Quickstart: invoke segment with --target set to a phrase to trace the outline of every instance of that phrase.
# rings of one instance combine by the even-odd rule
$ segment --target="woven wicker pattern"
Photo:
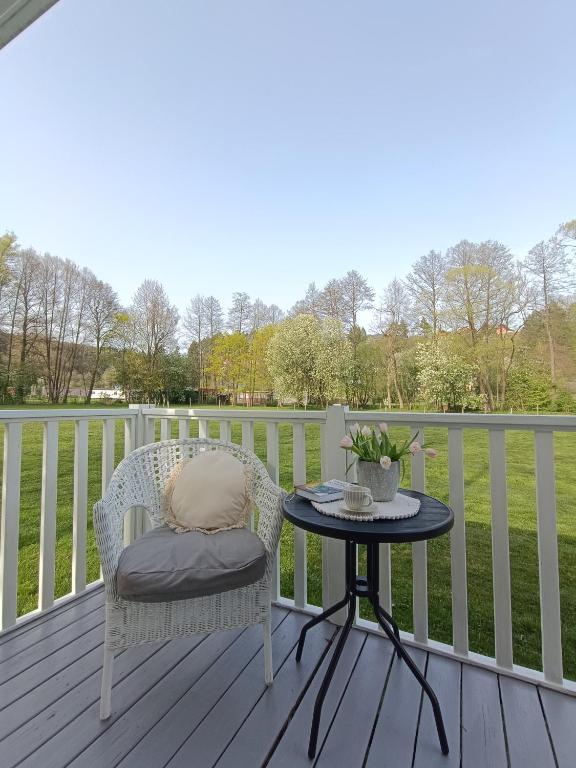
[[[262,462],[251,452],[235,444],[206,439],[180,439],[160,442],[137,449],[122,461],[114,472],[105,496],[94,506],[94,521],[97,545],[99,550],[106,593],[106,614],[105,647],[110,651],[152,641],[163,641],[196,633],[240,627],[270,621],[270,581],[282,524],[282,501],[285,493],[273,484]],[[253,497],[258,513],[257,533],[264,544],[267,556],[264,578],[251,585],[212,596],[162,603],[143,603],[123,600],[116,592],[115,574],[123,545],[123,523],[126,512],[133,507],[145,507],[153,527],[164,524],[164,487],[177,463],[204,450],[226,450],[252,469]]]

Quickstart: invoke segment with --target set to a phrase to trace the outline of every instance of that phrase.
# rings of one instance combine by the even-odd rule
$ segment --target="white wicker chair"
[[[262,624],[264,632],[265,681],[269,685],[273,680],[271,642],[271,608],[270,585],[274,560],[282,525],[282,501],[285,493],[273,484],[262,462],[251,452],[235,444],[206,439],[180,439],[160,442],[136,449],[118,465],[103,498],[94,505],[94,521],[97,545],[100,555],[104,582],[106,619],[100,712],[101,719],[109,718],[111,710],[111,691],[114,655],[117,649],[153,641],[162,641],[198,633]],[[163,524],[163,491],[167,480],[177,463],[202,451],[215,449],[227,451],[252,468],[254,501],[258,512],[257,534],[262,541],[266,551],[266,566],[264,576],[255,583],[215,595],[168,602],[135,602],[122,599],[116,592],[116,571],[123,546],[123,525],[125,513],[132,507],[145,507],[153,527]]]

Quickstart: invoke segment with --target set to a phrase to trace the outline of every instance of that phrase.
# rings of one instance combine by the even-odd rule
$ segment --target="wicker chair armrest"
[[[93,512],[94,526],[96,542],[100,558],[103,578],[107,592],[116,595],[116,572],[119,560],[124,547],[124,518],[126,513],[134,504],[115,495],[109,491],[94,505]]]
[[[259,510],[257,534],[264,544],[268,560],[273,560],[279,543],[283,520],[283,502],[286,495],[285,491],[274,484],[267,473],[259,479],[255,496],[255,500]]]

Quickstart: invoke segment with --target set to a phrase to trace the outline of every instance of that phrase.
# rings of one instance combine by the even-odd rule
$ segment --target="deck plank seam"
[[[316,754],[312,768],[316,768],[318,762],[322,753],[322,751],[330,733],[333,724],[352,679],[355,672],[368,638],[368,633],[364,633],[364,636],[361,647],[353,665],[345,685],[333,713],[332,717],[327,725],[325,733],[321,743],[317,745]]]
[[[555,763],[555,768],[559,768],[559,763],[551,731],[549,725],[548,720],[541,696],[541,690],[539,686],[536,686],[537,695],[544,720],[546,730],[549,740],[553,756]]]
[[[410,768],[414,768],[418,743],[419,731],[421,719],[423,704],[424,691],[421,688],[420,694],[416,726],[411,763]],[[427,653],[425,662],[424,677],[427,678],[430,660],[430,653]]]
[[[73,718],[62,725],[58,730],[51,734],[35,747],[33,751],[25,755],[10,767],[16,768],[33,754],[43,747],[59,735],[61,731],[68,727],[72,723],[80,718],[84,713],[98,702],[99,698],[99,694],[93,699],[89,703],[75,714]],[[135,672],[137,672],[138,668],[135,669],[120,677],[115,684],[118,684]],[[84,683],[92,677],[101,676],[101,670],[97,670],[82,682]],[[152,652],[147,658],[146,661],[151,658],[162,649],[159,647]],[[49,708],[53,704],[49,704],[45,709]],[[43,714],[39,713],[33,717]],[[24,726],[19,726],[18,730]],[[73,686],[75,689],[77,686]],[[81,752],[85,750],[83,748]]]
[[[303,689],[297,698],[275,740],[272,746],[268,752],[262,764],[261,768],[266,768],[283,737],[290,723],[294,717],[326,657],[330,651],[337,635],[336,626],[334,630],[325,649],[311,673]],[[298,640],[294,646],[296,647]]]
[[[102,730],[92,739],[88,743],[84,744],[82,749],[73,756],[66,764],[63,768],[72,764],[94,743],[106,734],[107,730],[114,725],[119,718],[124,716],[145,696],[157,685],[163,680],[159,679],[148,687],[121,712],[118,712],[116,717],[108,719],[105,723]],[[207,634],[199,638],[190,650],[171,664],[167,664],[165,674],[167,675],[183,662],[204,642],[211,636]],[[146,660],[147,661],[169,645],[170,641],[166,641],[159,646]],[[139,667],[136,667],[114,684],[113,689],[120,682],[138,672]],[[126,752],[114,765],[117,765],[126,756]],[[95,699],[83,712],[99,700]],[[93,674],[101,675],[101,669]],[[125,648],[126,652],[131,648]]]
[[[464,740],[463,725],[464,722],[463,717],[464,712],[463,689],[464,667],[464,663],[459,662],[459,724],[458,732],[459,736],[459,756],[458,765],[462,768],[463,764],[463,744]]]
[[[0,666],[7,662],[15,659],[19,655],[29,649],[60,632],[69,629],[72,624],[79,619],[77,619],[61,627],[48,634],[43,636],[37,640],[30,643],[30,644],[20,648],[11,655],[0,660]],[[80,618],[84,619],[92,614],[102,608],[102,605],[98,605],[91,610],[82,615]]]
[[[96,587],[92,588],[81,594],[72,596],[64,603],[54,605],[46,609],[23,620],[23,623],[13,625],[0,633],[0,646],[1,646],[28,632],[30,629],[34,629],[52,620],[56,617],[76,608],[83,603],[96,598],[104,588],[101,584]]]
[[[511,764],[510,751],[504,707],[502,694],[500,682],[500,675],[497,675],[498,694],[499,694],[500,711],[502,722],[507,763],[508,768],[510,768]]]
[[[80,685],[84,683],[92,676],[99,673],[102,670],[96,670],[86,675],[86,677],[79,679],[67,688],[59,695],[49,701],[46,705],[26,719],[21,721],[10,731],[0,738],[0,743],[10,735],[24,726],[31,720],[40,715],[47,709],[68,695]],[[56,672],[40,684],[40,686],[52,679],[53,677],[67,669],[75,663],[94,651],[96,649],[90,649],[88,651],[66,667]],[[30,695],[31,690],[25,692],[7,706],[10,707],[26,695]],[[125,652],[124,648],[117,656],[118,657]]]
[[[231,681],[228,686],[214,702],[210,708],[196,725],[186,738],[163,764],[162,768],[166,768],[174,758],[183,748],[196,731],[209,716],[220,701],[227,693],[231,687],[253,661],[263,648],[263,643],[250,657]],[[290,614],[290,610],[286,609],[285,615],[272,632],[272,636],[278,631]],[[280,611],[285,610],[276,606],[276,610]],[[218,757],[218,761],[222,755],[222,752]]]
[[[235,738],[241,730],[245,723],[266,693],[266,687],[258,697],[253,706],[224,748],[220,753],[211,767],[214,768],[220,760]],[[320,659],[311,672],[306,683],[304,693],[308,688],[319,666],[322,662],[331,646],[336,633],[336,628],[335,626],[326,647],[322,653]],[[274,674],[275,678],[278,675],[291,658],[298,644],[297,638],[286,654],[283,660]],[[290,712],[280,731],[285,731],[290,717]],[[266,764],[272,751],[271,749],[266,756],[262,765]],[[301,701],[303,694],[298,697],[297,701]]]
[[[74,637],[67,642],[57,647],[49,653],[33,662],[24,668],[16,671],[12,675],[5,677],[2,681],[2,685],[7,683],[49,659],[52,656],[61,651],[68,646],[76,642],[81,638],[103,626],[104,620],[94,626],[90,627],[80,634]]]
[[[374,720],[362,764],[362,768],[366,768],[376,729],[380,714],[382,708],[392,669],[394,658],[394,654],[392,654],[383,686],[378,705],[375,713]],[[359,659],[360,654],[358,656]]]

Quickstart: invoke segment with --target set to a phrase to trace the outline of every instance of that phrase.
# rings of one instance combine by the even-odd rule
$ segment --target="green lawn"
[[[533,435],[519,431],[507,433],[508,479],[513,618],[515,662],[540,670],[540,627]],[[494,656],[490,506],[488,471],[488,437],[485,431],[465,430],[465,481],[470,648],[480,653]],[[576,434],[557,434],[555,440],[559,551],[565,675],[576,679],[576,655],[573,651],[576,643],[576,514],[571,503],[576,487]],[[23,434],[18,611],[20,615],[37,607],[42,443],[42,425],[25,424]],[[70,591],[71,579],[73,467],[74,428],[72,423],[61,423],[59,431],[58,526],[56,591],[58,597]],[[449,536],[430,542],[428,560],[430,637],[440,641],[451,643],[451,601]],[[393,592],[394,612],[401,628],[412,630],[412,569],[409,545],[392,546]],[[440,451],[439,459],[427,462],[427,492],[447,502],[448,491],[447,448],[447,429],[427,429],[426,440]],[[101,494],[101,421],[90,421],[89,438],[89,510]],[[308,601],[321,604],[321,575],[320,544],[317,537],[308,534]],[[293,550],[291,525],[286,524],[283,529],[281,547],[281,589],[284,596],[291,597],[293,588]],[[280,428],[280,482],[286,490],[292,487],[292,429],[283,424]],[[320,479],[319,446],[319,427],[307,426],[307,471],[309,480]],[[88,581],[98,579],[99,565],[89,518]],[[255,451],[264,461],[266,453],[265,424],[255,424]],[[117,424],[116,459],[120,460],[123,454],[123,424]],[[241,425],[235,422],[232,431],[233,441],[241,442]],[[218,437],[218,424],[210,424],[210,436]],[[191,422],[191,436],[197,436],[197,423]],[[409,466],[403,484],[410,485]],[[177,423],[173,422],[173,436],[177,437]]]

